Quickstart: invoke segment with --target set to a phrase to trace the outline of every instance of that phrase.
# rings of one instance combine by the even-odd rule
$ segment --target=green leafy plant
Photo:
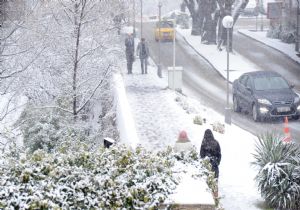
[[[284,143],[282,137],[273,133],[266,133],[266,134],[259,136],[256,144],[253,164],[258,167],[259,171],[256,177],[256,181],[258,184],[259,189],[266,202],[272,207],[280,209],[300,209],[300,152],[299,145],[292,143]]]

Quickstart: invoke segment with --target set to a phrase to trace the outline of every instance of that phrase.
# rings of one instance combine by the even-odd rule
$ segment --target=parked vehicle
[[[160,40],[162,41],[166,40],[168,41],[172,41],[174,36],[174,24],[172,20],[162,20],[159,25],[159,23],[159,22],[156,23],[155,34],[155,39],[156,41]],[[159,31],[159,27],[160,25],[160,34]]]
[[[287,116],[297,120],[300,115],[300,99],[298,95],[293,91],[293,85],[289,85],[287,81],[279,74],[275,72],[269,71],[256,71],[243,74],[237,79],[233,83],[233,108],[235,112],[240,112],[242,109],[252,114],[254,121],[259,121],[267,118],[274,117],[282,117]]]
[[[188,29],[189,27],[189,23],[190,17],[188,13],[180,11],[181,10],[174,10],[170,12],[163,16],[163,19],[171,19],[176,21],[176,25],[177,25],[181,26],[179,27],[183,29]]]

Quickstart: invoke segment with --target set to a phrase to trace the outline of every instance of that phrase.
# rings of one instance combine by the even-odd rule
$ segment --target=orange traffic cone
[[[285,137],[283,139],[284,142],[291,142],[292,139],[291,136],[288,125],[288,117],[285,117],[284,122],[284,131]]]

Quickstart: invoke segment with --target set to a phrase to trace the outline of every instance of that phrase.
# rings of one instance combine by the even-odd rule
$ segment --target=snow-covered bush
[[[74,125],[70,117],[63,112],[60,112],[54,109],[33,109],[29,105],[23,112],[17,124],[20,124],[20,129],[22,133],[24,145],[31,153],[38,149],[43,149],[50,152],[58,145],[67,140],[70,140],[75,138],[81,141],[87,141],[88,137],[88,129],[84,127],[84,122],[79,126]]]
[[[300,150],[299,145],[292,143],[284,143],[282,137],[278,135],[270,133],[258,137],[254,156],[255,160],[253,164],[258,167],[259,171],[256,178],[260,192],[270,206],[279,209],[300,209]]]
[[[280,34],[280,38],[283,42],[288,43],[295,43],[296,33],[295,31],[291,30],[283,30]]]
[[[203,123],[203,118],[199,115],[198,115],[194,117],[193,122],[195,124],[202,125]]]
[[[295,30],[287,29],[281,29],[283,28],[279,25],[275,25],[277,26],[271,26],[267,33],[267,37],[273,38],[275,39],[279,39],[284,42],[287,43],[293,43],[295,42],[296,34]]]
[[[222,134],[226,133],[225,132],[225,125],[224,124],[217,121],[212,124],[213,130],[214,131],[218,132]]]
[[[204,178],[214,198],[216,207],[219,209],[222,209],[220,201],[221,198],[217,195],[218,193],[218,183],[216,177],[215,179],[215,174],[213,170],[210,162],[208,158],[201,159],[200,160],[199,155],[195,149],[195,148],[189,152],[183,152],[175,153],[175,157],[180,163],[184,165],[184,169],[193,167],[194,168],[195,168],[197,172],[191,176],[201,177],[205,177]]]
[[[186,113],[190,114],[191,113],[197,113],[197,110],[189,104],[186,98],[186,97],[179,93],[178,92],[176,97],[175,100],[182,109],[186,111]]]
[[[113,209],[117,208],[134,209],[142,208],[147,209],[153,208],[163,201],[176,185],[176,180],[173,178],[171,169],[173,162],[169,152],[154,154],[143,149],[139,148],[133,151],[123,146],[117,146],[110,149],[99,149],[93,152],[86,150],[86,146],[78,143],[70,142],[53,153],[47,153],[39,149],[24,159],[14,162],[8,160],[5,164],[1,166],[0,175],[0,208],[10,207],[23,209],[28,208],[38,209],[45,208],[61,208],[65,209],[74,208],[96,208]]]
[[[180,180],[179,174],[175,169],[175,164],[181,162],[185,170],[188,164],[196,168],[195,176],[201,176],[208,180],[213,174],[206,170],[199,158],[196,150],[186,154],[175,154],[170,147],[162,151],[155,153],[146,150],[140,147],[134,150],[130,149],[123,145],[116,145],[108,149],[103,148],[99,148],[93,151],[89,150],[85,144],[73,140],[65,143],[52,153],[48,153],[42,150],[36,150],[33,154],[29,154],[23,158],[17,159],[14,157],[6,157],[4,163],[0,165],[0,209],[10,208],[21,209],[102,209],[156,209],[167,197],[173,191]]]

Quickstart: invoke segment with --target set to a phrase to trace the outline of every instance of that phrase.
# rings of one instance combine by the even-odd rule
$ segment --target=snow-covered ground
[[[217,71],[225,78],[227,77],[227,53],[225,48],[221,51],[217,50],[215,45],[209,45],[201,44],[200,37],[191,35],[191,29],[181,29],[179,26],[177,29],[177,40],[184,41],[192,48],[207,60],[214,68]],[[296,62],[300,64],[300,57],[297,56],[295,50],[294,51],[295,44],[288,44],[276,39],[266,38],[266,31],[255,31],[240,29],[237,32],[243,34],[268,46],[279,51]],[[234,51],[234,52],[229,54],[229,81],[232,82],[244,73],[252,71],[264,70],[241,55]],[[297,94],[300,95],[299,91]]]
[[[201,101],[195,100],[188,96],[186,97],[167,88],[168,84],[166,72],[163,72],[163,79],[157,78],[155,65],[151,60],[148,74],[144,75],[140,74],[139,60],[134,63],[133,75],[127,75],[124,68],[123,75],[124,81],[129,107],[128,112],[132,113],[136,130],[138,135],[138,142],[148,149],[157,149],[170,145],[174,145],[178,135],[181,130],[186,130],[192,142],[199,150],[205,129],[212,128],[212,124],[216,122],[224,123],[224,116],[221,116],[209,108],[201,106]],[[252,155],[254,148],[256,137],[234,125],[229,126],[225,124],[225,134],[214,132],[215,137],[220,143],[222,151],[222,159],[220,167],[220,175],[219,184],[223,207],[230,210],[247,209],[264,209],[263,199],[261,198],[254,181],[256,171],[250,164],[253,159]],[[200,43],[199,37],[190,36],[190,29],[185,30],[178,28],[177,39],[185,40],[189,45],[206,58],[223,77],[226,77],[226,48],[221,52],[217,50],[215,45],[204,45]],[[238,31],[272,47],[282,52],[296,61],[300,61],[299,57],[296,56],[292,45],[283,43],[277,40],[270,39],[265,37],[265,32],[253,32],[245,30]],[[242,73],[260,69],[256,65],[237,53],[230,54],[230,60],[230,81],[239,77]],[[193,123],[193,118],[197,115],[207,119],[207,123],[201,126]]]
[[[125,87],[127,100],[129,105],[127,112],[132,113],[134,126],[127,125],[122,127],[128,133],[130,133],[130,126],[136,129],[139,143],[146,148],[155,150],[169,145],[173,146],[181,130],[186,130],[190,139],[199,152],[205,129],[209,128],[212,129],[212,124],[219,122],[223,123],[224,117],[207,107],[202,106],[201,102],[185,96],[167,88],[167,75],[163,74],[163,79],[158,78],[155,66],[151,60],[147,75],[142,75],[140,70],[139,59],[134,63],[133,74],[128,75],[126,69],[122,71]],[[256,171],[250,164],[253,159],[252,154],[254,151],[254,145],[256,137],[234,125],[229,126],[225,124],[225,134],[214,132],[215,138],[220,142],[222,153],[222,159],[220,167],[219,192],[222,198],[221,202],[225,209],[235,210],[236,209],[259,209],[263,201],[255,185],[254,178]],[[206,119],[206,123],[202,125],[197,125],[193,123],[193,119],[197,114]]]
[[[209,45],[201,44],[199,36],[191,36],[191,29],[182,29],[178,27],[177,30],[177,39],[182,41],[186,41],[190,46],[202,56],[204,56],[207,61],[225,78],[227,73],[226,69],[227,67],[227,53],[224,47],[222,51],[218,51],[216,45]],[[266,35],[266,31],[260,32],[255,32],[242,29],[238,32],[246,35],[267,45],[281,52],[292,59],[299,63],[300,63],[300,58],[296,54],[294,50],[294,44],[289,44],[281,42],[280,40],[267,38]],[[242,74],[246,72],[252,71],[263,70],[258,66],[251,62],[246,58],[236,52],[234,52],[229,54],[229,71],[230,69],[229,77],[229,81],[232,82]]]
[[[285,43],[278,39],[273,39],[266,37],[266,35],[267,31],[252,31],[243,29],[239,29],[238,32],[254,39],[277,50],[281,52],[295,61],[300,64],[300,57],[296,55],[295,48],[295,43],[290,43],[292,44]]]
[[[225,48],[221,51],[217,50],[217,45],[209,45],[201,44],[200,37],[198,36],[191,36],[191,29],[182,29],[178,27],[177,30],[177,40],[185,41],[193,48],[202,56],[204,56],[207,61],[225,78],[227,73],[227,53]],[[258,70],[260,69],[258,66],[252,63],[244,57],[239,54],[235,52],[230,54],[229,59],[229,68],[230,72],[229,77],[229,81],[232,82],[236,79],[242,74],[246,72]]]

